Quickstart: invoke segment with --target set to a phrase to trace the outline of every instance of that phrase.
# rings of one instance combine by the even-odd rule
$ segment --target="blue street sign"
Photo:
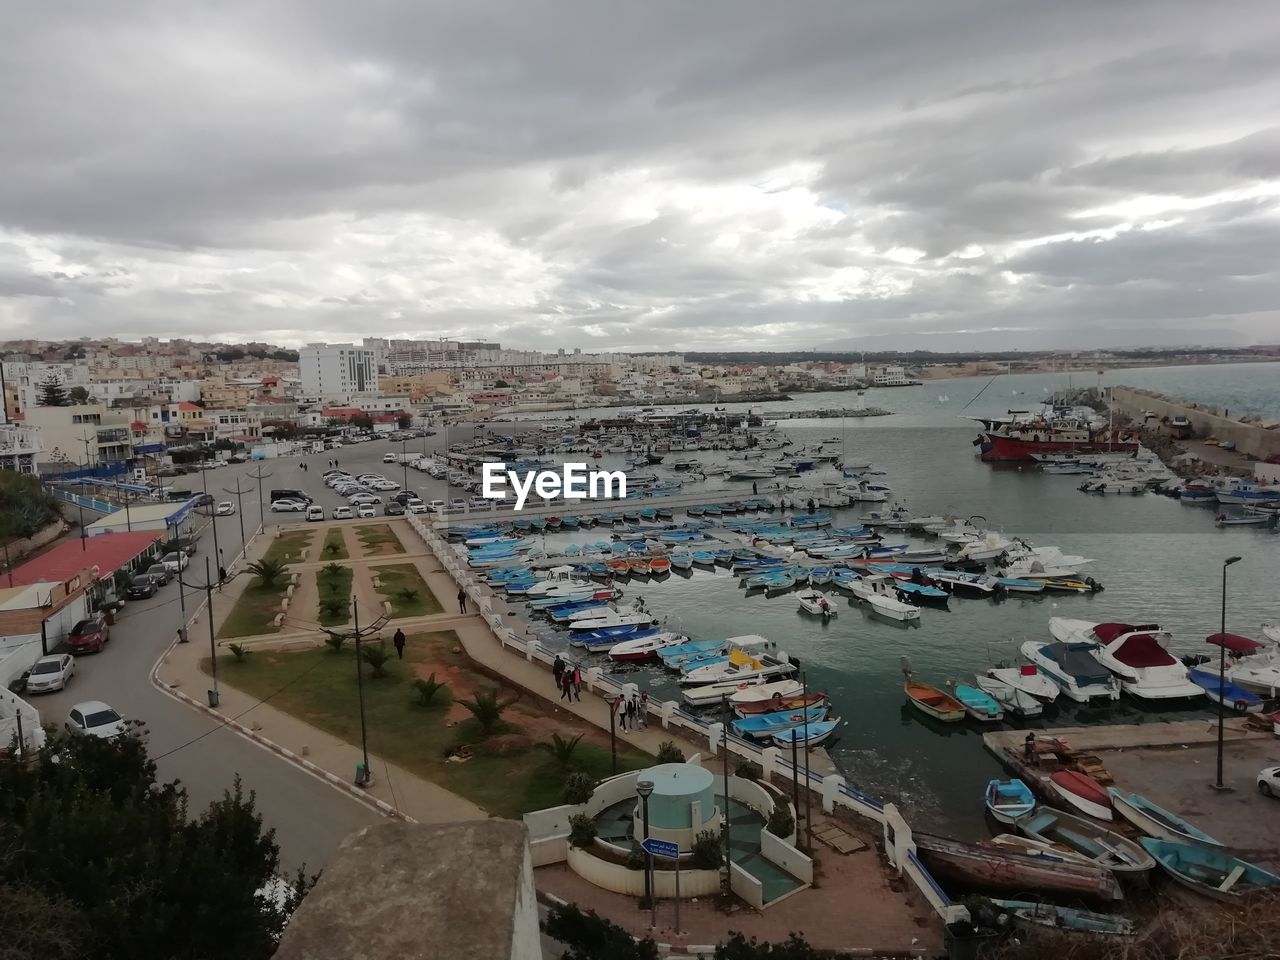
[[[643,841],[641,845],[646,851],[652,855],[674,859],[678,857],[680,852],[678,844],[671,842],[654,838],[650,838]]]

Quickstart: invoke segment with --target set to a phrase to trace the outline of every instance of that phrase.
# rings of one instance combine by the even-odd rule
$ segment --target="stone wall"
[[[1212,436],[1224,441],[1233,441],[1239,452],[1263,459],[1280,452],[1280,429],[1268,430],[1255,423],[1244,423],[1235,418],[1224,417],[1218,408],[1197,406],[1168,399],[1158,395],[1126,387],[1115,387],[1111,393],[1118,409],[1140,421],[1145,410],[1162,417],[1187,416],[1195,436],[1202,438]]]

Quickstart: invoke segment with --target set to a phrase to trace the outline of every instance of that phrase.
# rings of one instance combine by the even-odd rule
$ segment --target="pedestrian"
[[[580,695],[582,683],[582,678],[580,665],[574,665],[572,675],[572,681],[574,696],[575,700],[580,701]]]
[[[557,654],[552,665],[552,671],[555,683],[557,688],[561,686],[561,679],[566,667],[566,665],[561,655]]]
[[[571,693],[572,687],[572,671],[566,669],[561,677],[560,684],[561,694],[560,699],[563,700],[567,699],[572,701],[572,697]]]
[[[1033,732],[1028,732],[1024,742],[1024,758],[1028,764],[1038,764],[1038,755],[1036,747],[1036,739]]]
[[[647,728],[647,712],[649,700],[649,695],[647,690],[641,692],[640,699],[639,719],[642,726]]]
[[[218,588],[221,593],[223,583],[227,580],[227,572],[225,567],[220,565],[218,568]]]
[[[177,643],[188,643],[185,627],[179,627],[177,631]]]
[[[807,502],[807,512],[812,515],[815,511],[815,501],[810,497]]]
[[[638,704],[637,699],[634,695],[627,700],[626,709],[627,717],[633,731],[636,726]]]
[[[396,650],[398,659],[402,660],[406,641],[406,637],[402,629],[398,628],[393,636],[393,644]]]
[[[753,495],[758,495],[758,488],[757,484],[754,480],[752,484],[752,489]]]
[[[611,708],[618,718],[618,722],[620,730],[625,731],[627,728],[627,717],[624,699],[620,696],[614,700]]]
[[[460,586],[457,597],[458,600],[460,613],[464,614],[467,612],[466,607],[467,596],[464,588]]]

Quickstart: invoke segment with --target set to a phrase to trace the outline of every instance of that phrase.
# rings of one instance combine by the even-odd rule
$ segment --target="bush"
[[[784,801],[778,800],[768,819],[767,828],[774,835],[785,839],[790,837],[795,829],[795,821],[788,804]]]
[[[596,835],[596,828],[592,818],[584,814],[577,814],[570,818],[570,844],[576,847],[586,849],[593,846]]]
[[[415,589],[406,587],[398,591],[398,596],[406,604],[411,603],[417,599],[419,594],[419,591]]]
[[[657,752],[656,759],[659,764],[666,763],[679,763],[685,761],[685,755],[673,741],[669,740],[661,743]]]
[[[567,947],[562,960],[597,960],[602,957],[611,960],[658,960],[659,954],[655,941],[649,937],[637,940],[621,927],[597,915],[595,911],[583,912],[575,904],[551,907],[542,928],[549,937]]]
[[[573,772],[566,778],[563,795],[563,799],[566,804],[576,805],[586,803],[594,792],[595,782],[588,774],[581,772]]]
[[[377,645],[361,647],[361,655],[364,661],[372,667],[371,678],[382,678],[387,676],[385,665],[390,658],[383,642],[379,641]]]
[[[636,847],[632,847],[628,853],[625,864],[628,869],[633,870],[643,870],[646,865],[646,855],[642,848]]]
[[[417,678],[412,685],[419,696],[419,704],[424,707],[429,707],[432,701],[439,691],[447,689],[447,685],[436,681],[434,671],[427,679]]]
[[[321,574],[330,579],[336,578],[342,575],[344,568],[339,564],[335,562],[329,562],[323,569]],[[328,546],[334,546],[332,543]]]
[[[247,565],[247,570],[257,576],[261,587],[270,588],[275,587],[285,573],[285,564],[277,560],[264,559]]]
[[[817,950],[795,933],[791,933],[786,940],[774,943],[760,942],[754,937],[749,940],[740,932],[731,932],[729,939],[716,946],[712,960],[822,960],[836,956],[828,952]]]
[[[734,776],[743,779],[758,779],[762,773],[761,767],[753,762],[745,758],[740,757],[736,759],[734,770]]]
[[[236,662],[242,662],[249,651],[242,644],[236,643],[230,643],[228,647]]]
[[[501,722],[502,714],[507,705],[499,702],[497,698],[497,691],[485,693],[476,693],[471,701],[464,700],[459,702],[472,714],[482,733],[487,736],[494,732]]]
[[[579,744],[583,738],[581,734],[571,738],[565,738],[553,732],[551,741],[538,743],[537,746],[550,754],[559,768],[563,770],[569,770],[574,764],[574,758]]]
[[[340,652],[347,637],[345,634],[337,633],[338,634],[331,633],[326,636],[325,642],[330,648],[332,652],[336,653]]]
[[[722,847],[720,837],[712,831],[703,831],[696,836],[693,844],[691,862],[694,868],[710,870],[720,868],[723,863]]]

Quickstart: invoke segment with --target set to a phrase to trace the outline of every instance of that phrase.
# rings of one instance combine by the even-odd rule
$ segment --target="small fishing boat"
[[[652,624],[655,618],[647,612],[635,612],[633,613],[610,613],[600,617],[580,620],[571,623],[570,628],[572,632],[589,632],[615,630],[621,631],[625,628],[633,628]]]
[[[1191,682],[1203,688],[1207,697],[1214,702],[1221,702],[1227,707],[1240,714],[1261,712],[1267,702],[1255,693],[1235,683],[1228,679],[1224,680],[1219,673],[1193,668],[1188,671],[1188,676]]]
[[[1104,935],[1131,936],[1134,932],[1134,924],[1128,918],[1038,902],[991,898],[991,903],[1010,913],[1018,922],[1048,927],[1058,931],[1079,932]]]
[[[1198,846],[1219,847],[1223,845],[1181,817],[1157,805],[1136,793],[1127,793],[1110,786],[1107,790],[1115,810],[1123,817],[1148,836],[1177,843],[1186,843]]]
[[[1059,770],[1049,776],[1049,786],[1052,791],[1065,801],[1069,809],[1100,820],[1109,821],[1113,820],[1109,794],[1097,781],[1083,773],[1071,770]]]
[[[608,655],[611,660],[618,662],[641,662],[656,659],[661,649],[680,645],[687,641],[687,637],[670,632],[658,632],[649,636],[627,640],[609,647]]]
[[[771,740],[774,745],[783,748],[789,748],[793,745],[806,750],[820,745],[828,740],[836,731],[841,721],[837,719],[809,722],[806,726],[798,726],[773,734]]]
[[[796,594],[800,611],[828,619],[837,615],[837,611],[824,594],[812,589]]]
[[[952,689],[954,697],[961,702],[969,716],[976,720],[984,722],[992,722],[1002,720],[1004,715],[1003,710],[997,700],[983,690],[963,684],[955,684]]]
[[[1154,868],[1156,859],[1136,843],[1093,822],[1061,812],[1041,807],[1019,818],[1014,824],[1020,832],[1033,839],[1059,844],[1087,857],[1094,862],[1116,873],[1128,875],[1142,874]]]
[[[678,682],[683,686],[719,685],[763,678],[779,678],[794,672],[795,667],[788,661],[765,654],[757,656],[742,648],[733,648],[723,660],[704,664],[683,672]]]
[[[1263,889],[1280,887],[1280,877],[1254,865],[1234,857],[1221,850],[1145,837],[1139,841],[1148,854],[1153,857],[1163,871],[1179,883],[1196,892],[1214,899],[1231,902]]]
[[[670,573],[672,564],[668,557],[653,557],[649,562],[649,572],[655,576],[664,576]]]
[[[1023,664],[1015,667],[996,667],[988,670],[986,676],[1015,688],[1040,700],[1051,703],[1055,701],[1060,691],[1060,687],[1034,664]]]
[[[1013,824],[1017,818],[1032,811],[1036,805],[1036,801],[1029,787],[1020,779],[1001,780],[994,779],[988,782],[985,797],[986,809],[998,821],[1008,824]]]
[[[632,558],[628,560],[629,570],[629,575],[634,576],[648,576],[651,571],[651,566],[650,561],[642,558]]]
[[[740,717],[769,713],[798,710],[823,705],[829,701],[826,692],[805,693],[787,696],[776,693],[764,700],[751,700],[733,703],[734,712]]]
[[[876,614],[902,622],[919,621],[920,613],[918,608],[897,598],[893,578],[880,575],[867,575],[858,580],[850,582],[848,589],[857,597],[867,603]]]
[[[678,550],[672,552],[668,558],[670,568],[680,570],[687,570],[691,568],[694,562],[692,554],[686,550]]]
[[[1073,896],[1087,896],[1107,901],[1123,899],[1123,893],[1116,879],[1109,870],[1095,863],[1042,850],[1024,852],[994,844],[971,843],[914,831],[913,838],[920,857],[932,873],[943,878],[988,889],[1001,889],[1023,894],[1030,890]]]
[[[906,602],[918,605],[926,604],[943,607],[948,606],[951,595],[939,587],[927,584],[921,584],[908,580],[899,579],[896,584],[898,597]]]
[[[690,641],[658,651],[658,657],[666,668],[679,670],[687,662],[721,656],[728,649],[729,641],[718,639],[703,639]]]
[[[630,569],[630,561],[625,558],[616,558],[605,561],[605,565],[611,575],[616,577],[621,576],[628,576]]]
[[[1043,705],[1037,698],[999,679],[989,676],[975,676],[975,685],[994,698],[1004,710],[1025,718],[1039,716],[1043,711]]]
[[[919,710],[932,718],[945,722],[957,722],[963,719],[966,713],[964,705],[952,696],[937,688],[908,678],[904,684],[904,691],[909,701]]]
[[[833,574],[831,568],[824,566],[818,566],[811,569],[809,573],[808,581],[810,585],[815,587],[831,583]]]
[[[1270,524],[1275,522],[1275,517],[1268,514],[1258,513],[1248,513],[1240,515],[1230,515],[1222,513],[1215,516],[1215,525],[1219,527],[1238,526],[1257,526]]]
[[[745,686],[741,689],[731,692],[729,696],[729,701],[735,710],[749,710],[762,704],[770,704],[775,696],[788,697],[802,696],[804,687],[801,681],[793,679],[782,679]]]
[[[825,704],[800,710],[774,712],[758,714],[736,720],[731,723],[732,730],[740,736],[755,738],[764,738],[803,725],[807,721],[810,726],[825,719],[828,708]]]

